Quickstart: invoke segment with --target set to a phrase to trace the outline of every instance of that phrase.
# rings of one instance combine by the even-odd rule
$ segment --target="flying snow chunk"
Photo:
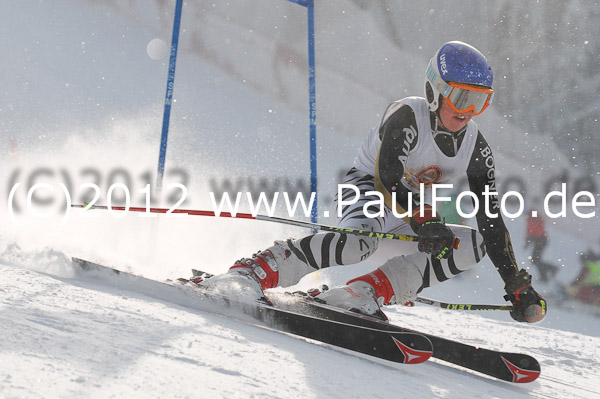
[[[149,57],[155,60],[159,60],[165,58],[169,53],[169,48],[165,42],[162,39],[156,38],[150,41],[147,46],[147,53]]]

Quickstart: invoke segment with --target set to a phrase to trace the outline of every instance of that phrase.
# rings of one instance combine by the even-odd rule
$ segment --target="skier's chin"
[[[457,132],[464,128],[467,124],[468,123],[468,119],[462,119],[458,117],[454,117],[444,126],[451,132]]]

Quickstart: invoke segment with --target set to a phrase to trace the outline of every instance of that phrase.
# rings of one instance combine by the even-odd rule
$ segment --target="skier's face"
[[[461,129],[472,119],[474,115],[473,111],[469,111],[461,113],[455,111],[446,103],[446,99],[444,98],[441,105],[440,112],[440,119],[441,125],[451,132],[455,132]]]

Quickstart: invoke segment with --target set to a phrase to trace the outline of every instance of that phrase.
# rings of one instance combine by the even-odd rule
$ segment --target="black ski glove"
[[[423,217],[419,216],[419,210],[415,211],[411,219],[411,227],[418,236],[418,251],[433,255],[431,257],[437,259],[448,258],[454,249],[458,249],[460,241],[454,234],[450,228],[438,218],[433,216],[431,206],[425,206]]]
[[[505,290],[508,294],[504,296],[504,299],[512,303],[514,309],[509,312],[511,316],[515,321],[533,323],[541,320],[545,317],[547,310],[546,300],[539,294],[535,291],[531,285],[531,277],[525,269],[521,269],[505,284]]]

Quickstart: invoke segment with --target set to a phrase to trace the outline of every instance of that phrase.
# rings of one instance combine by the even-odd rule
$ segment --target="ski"
[[[296,311],[277,307],[270,304],[258,302],[244,302],[202,289],[184,279],[177,281],[162,282],[129,273],[78,258],[72,258],[73,265],[94,281],[100,279],[118,288],[127,289],[158,299],[229,317],[244,322],[299,336],[358,353],[402,364],[415,364],[424,362],[432,356],[432,344],[428,338],[418,332],[385,329],[376,324],[364,325],[352,323],[352,319],[340,320],[302,313],[300,308]]]
[[[534,381],[540,374],[540,364],[535,358],[526,354],[498,351],[477,347],[419,331],[418,333],[427,337],[433,343],[433,357],[495,378],[514,383],[525,383]],[[411,329],[391,324],[379,319],[343,310],[323,304],[292,294],[269,293],[269,298],[277,308],[309,314],[331,320],[338,320],[342,322],[389,331],[404,332],[417,332]],[[290,295],[299,299],[289,300]]]
[[[477,347],[426,333],[418,332],[428,338],[433,343],[433,357],[495,378],[514,383],[525,383],[534,381],[539,377],[541,369],[538,361],[531,356],[526,354],[498,351]],[[306,297],[291,293],[268,292],[269,299],[277,308],[315,316],[321,318],[340,321],[345,323],[389,331],[404,332],[416,332],[411,329],[391,324],[380,319],[348,311],[317,302]],[[193,269],[192,274],[208,278],[213,275]]]

